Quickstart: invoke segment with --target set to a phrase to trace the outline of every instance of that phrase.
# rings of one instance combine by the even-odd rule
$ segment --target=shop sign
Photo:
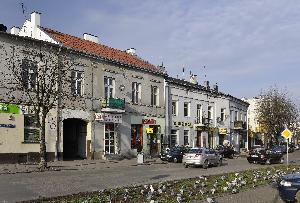
[[[219,134],[225,135],[226,133],[227,135],[227,128],[219,128]]]
[[[115,114],[105,113],[104,116],[104,122],[120,123],[122,123],[122,114]]]
[[[177,127],[183,126],[192,128],[193,126],[194,125],[190,122],[184,122],[178,121],[176,122],[177,121],[173,122],[174,126]]]
[[[104,113],[95,113],[95,120],[98,121],[102,121],[103,123],[104,119]]]
[[[154,133],[153,128],[146,128],[146,133],[149,134],[153,133],[153,131]]]
[[[156,120],[154,119],[142,119],[142,124],[156,124]]]
[[[17,125],[11,124],[0,124],[0,128],[15,128],[16,126]]]
[[[0,113],[7,113],[18,114],[20,113],[20,109],[18,105],[10,104],[6,104],[0,103]]]
[[[195,130],[198,131],[205,131],[205,126],[196,126]]]

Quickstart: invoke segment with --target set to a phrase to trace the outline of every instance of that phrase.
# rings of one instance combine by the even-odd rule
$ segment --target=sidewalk
[[[111,168],[125,166],[134,166],[138,165],[137,162],[137,158],[133,158],[131,159],[125,159],[120,161],[118,160],[78,160],[62,161],[58,161],[48,162],[48,167],[49,167],[48,171],[55,171],[78,170],[92,170],[104,168]],[[40,172],[38,167],[38,163],[25,163],[23,164],[0,164],[0,175],[5,174],[28,173],[36,172]],[[154,158],[150,159],[146,159],[142,165],[161,164],[164,163],[158,158]]]

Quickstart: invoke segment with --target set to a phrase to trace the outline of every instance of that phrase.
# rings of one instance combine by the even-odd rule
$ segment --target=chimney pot
[[[210,81],[204,81],[204,86],[208,91],[210,89],[209,82]]]
[[[136,49],[134,48],[130,48],[126,50],[126,54],[127,53],[131,55],[136,55]]]
[[[97,36],[86,33],[84,33],[83,36],[84,39],[90,41],[94,42],[95,43],[99,43],[99,40]]]

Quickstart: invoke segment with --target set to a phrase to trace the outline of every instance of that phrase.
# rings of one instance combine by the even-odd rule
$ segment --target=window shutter
[[[77,72],[73,71],[71,73],[71,85],[70,83],[71,87],[71,94],[76,95],[76,80],[75,75],[76,77],[76,73]]]

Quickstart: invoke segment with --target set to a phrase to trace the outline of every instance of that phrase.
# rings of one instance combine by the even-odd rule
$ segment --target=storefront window
[[[115,127],[113,123],[109,124],[105,124],[105,153],[108,154],[114,154],[115,152]]]
[[[177,130],[171,130],[171,136],[170,143],[171,141],[170,146],[173,147],[175,146],[178,145],[178,143],[177,138],[178,140]]]
[[[184,146],[189,146],[189,130],[184,130]]]
[[[141,152],[143,147],[143,128],[141,124],[133,124],[135,125],[131,125],[131,149],[137,149],[138,152]]]

